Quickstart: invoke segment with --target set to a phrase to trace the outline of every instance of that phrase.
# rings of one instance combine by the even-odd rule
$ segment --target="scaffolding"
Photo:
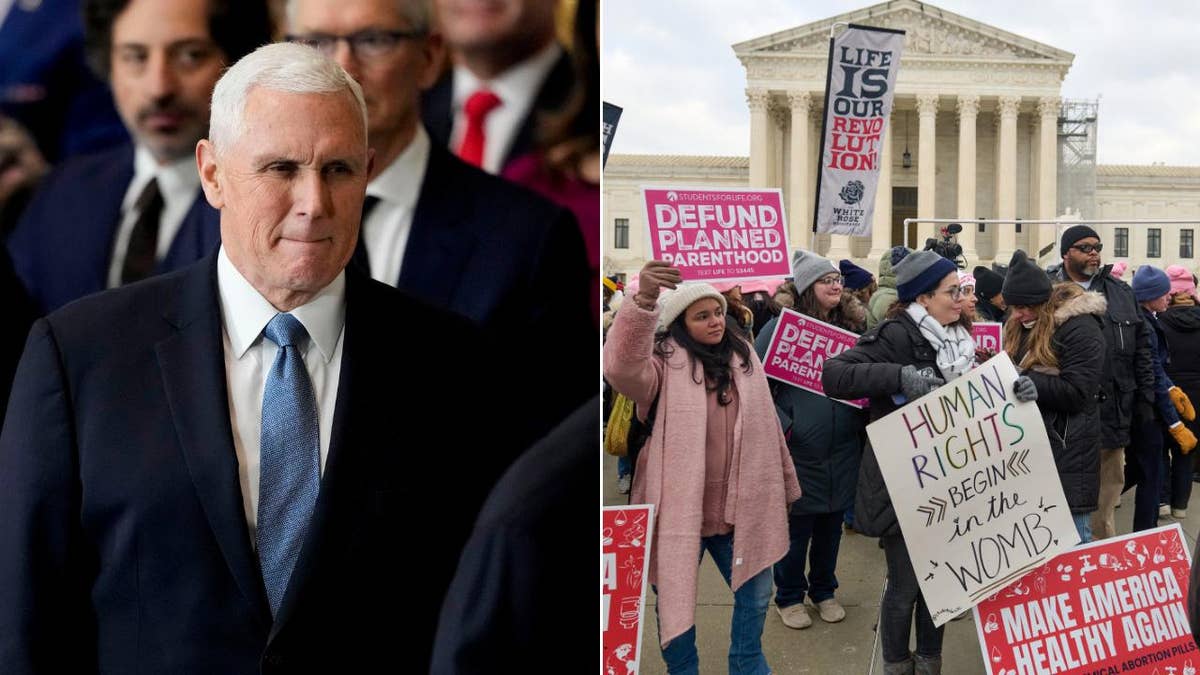
[[[1098,215],[1096,208],[1096,169],[1098,100],[1065,100],[1061,102],[1058,123],[1057,214],[1076,213],[1084,220],[1094,220]]]

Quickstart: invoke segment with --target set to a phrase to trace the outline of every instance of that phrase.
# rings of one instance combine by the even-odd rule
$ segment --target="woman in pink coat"
[[[640,273],[640,290],[618,312],[605,344],[605,377],[615,390],[634,400],[640,420],[652,415],[651,434],[637,460],[631,503],[655,504],[655,522],[649,577],[658,595],[659,640],[669,673],[698,673],[694,618],[699,557],[707,550],[734,593],[728,671],[758,675],[771,672],[761,649],[761,635],[772,590],[772,567],[788,550],[787,506],[800,497],[800,489],[762,367],[749,342],[725,326],[726,299],[707,283],[682,284],[679,270],[659,261],[649,261]],[[674,289],[660,298],[660,288]]]

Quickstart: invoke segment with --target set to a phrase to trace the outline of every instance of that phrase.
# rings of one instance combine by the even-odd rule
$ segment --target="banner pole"
[[[820,205],[822,170],[824,159],[828,119],[828,108],[830,100],[830,88],[834,56],[834,33],[838,25],[849,25],[841,22],[836,22],[831,25],[830,31],[827,68],[820,140],[818,154],[818,162],[816,172],[816,187],[813,208],[812,233],[810,250],[816,253],[816,244],[815,240],[818,229],[818,217]]]

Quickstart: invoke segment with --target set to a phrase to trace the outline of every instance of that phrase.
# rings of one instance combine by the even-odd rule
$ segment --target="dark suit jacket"
[[[530,397],[531,408],[544,421],[527,432],[534,439],[544,434],[586,398],[595,393],[598,336],[590,316],[588,263],[582,237],[572,213],[529,191],[470,166],[436,144],[432,146],[426,173],[419,195],[397,287],[435,305],[472,319],[499,341],[510,344],[514,351],[532,351],[541,367],[555,371],[554,389],[540,387],[523,395]]]
[[[163,673],[362,672],[381,662],[412,673],[426,668],[441,600],[485,492],[511,458],[504,433],[492,433],[485,444],[463,428],[498,430],[487,404],[468,411],[454,404],[466,378],[486,402],[489,360],[471,324],[348,269],[343,357],[330,448],[309,533],[278,615],[272,623],[245,520],[229,414],[214,255],[181,271],[86,298],[36,322],[18,371],[0,447],[0,661],[6,673],[129,672]],[[411,318],[431,317],[445,329],[435,336]],[[416,438],[419,429],[432,430],[438,447]]]
[[[586,673],[595,663],[597,615],[591,603],[574,600],[593,597],[593,582],[577,570],[595,564],[595,533],[582,524],[595,522],[596,451],[599,434],[599,396],[594,396],[557,428],[520,457],[499,481],[481,511],[443,606],[431,669],[436,675],[464,675],[503,672]]]
[[[575,80],[575,75],[569,54],[564,50],[550,71],[538,92],[531,110],[523,121],[502,163],[502,167],[516,158],[533,150],[535,146],[536,122],[539,114],[549,111],[556,111],[563,105],[570,93]],[[449,69],[436,84],[422,95],[422,119],[435,144],[448,148],[453,124],[453,69]]]
[[[121,219],[120,208],[126,190],[133,177],[134,151],[132,145],[124,145],[100,153],[74,158],[61,164],[46,178],[8,239],[8,247],[17,273],[42,313],[48,313],[71,301],[106,288],[114,241]],[[156,273],[176,270],[199,259],[216,249],[220,240],[219,212],[212,208],[198,189],[196,199],[180,227],[165,258],[159,262]]]

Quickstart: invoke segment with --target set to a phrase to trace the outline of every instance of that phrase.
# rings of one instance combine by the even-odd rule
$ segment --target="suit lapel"
[[[271,621],[256,558],[251,547],[239,482],[237,457],[233,446],[223,356],[223,340],[216,277],[216,257],[214,253],[180,281],[179,296],[165,317],[176,329],[176,333],[157,344],[156,349],[170,410],[191,478],[218,545],[241,592],[266,623]]]
[[[412,226],[397,287],[436,305],[452,308],[458,282],[462,277],[461,270],[469,259],[477,243],[476,236],[459,225],[468,217],[468,207],[463,195],[455,193],[463,183],[458,179],[457,160],[443,148],[433,144],[413,219]]]

